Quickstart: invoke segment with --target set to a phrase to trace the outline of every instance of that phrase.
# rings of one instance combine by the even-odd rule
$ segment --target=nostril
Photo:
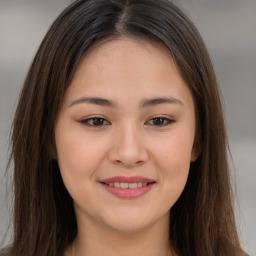
[[[134,167],[139,166],[145,163],[143,162],[145,161],[138,161],[132,162],[117,160],[115,160],[115,163],[121,165],[125,166],[126,167]]]
[[[137,161],[136,164],[139,165],[143,164],[145,162],[143,161]]]

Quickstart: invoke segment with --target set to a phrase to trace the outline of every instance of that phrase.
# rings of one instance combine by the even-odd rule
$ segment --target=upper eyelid
[[[174,118],[163,116],[165,115],[158,115],[160,116],[155,116],[148,119],[144,124],[146,124],[155,119],[159,119],[157,118],[161,119],[165,119],[163,120],[168,121],[168,124],[162,126],[166,126],[175,122],[177,121],[173,119]]]
[[[161,115],[155,115],[151,116],[146,120],[151,120],[156,118],[160,118],[167,119],[173,121],[174,121],[176,120],[172,117],[171,116],[162,114],[163,115],[159,114]]]
[[[92,115],[85,117],[81,118],[81,121],[88,120],[95,118],[100,118],[105,120],[108,121],[108,120],[105,116],[101,115],[100,115],[94,114],[96,115]]]
[[[153,119],[159,118],[166,119],[171,121],[175,121],[175,119],[169,116],[163,115],[159,114],[161,115],[154,115],[149,117],[145,123]],[[109,123],[111,123],[107,118],[101,115],[94,115],[92,116],[86,117],[81,119],[80,122],[86,121],[96,118],[103,119]]]
[[[95,116],[97,115],[93,116],[81,119],[79,122],[84,124],[89,121],[93,119],[102,119],[108,123],[109,124],[111,124],[111,122],[106,119],[107,118],[100,116]],[[88,125],[91,126],[95,126],[93,125]]]

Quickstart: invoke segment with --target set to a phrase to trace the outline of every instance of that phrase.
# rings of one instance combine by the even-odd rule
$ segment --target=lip
[[[140,197],[144,195],[149,192],[156,183],[154,180],[145,177],[139,176],[128,177],[122,176],[114,176],[116,177],[111,177],[100,181],[100,184],[109,192],[115,196],[119,198],[126,199],[132,199]],[[146,186],[135,188],[125,188],[125,189],[107,185],[106,183],[115,183],[113,182],[133,183],[137,182],[148,183]]]
[[[149,183],[154,183],[155,181],[151,179],[141,176],[134,176],[130,177],[122,176],[113,176],[115,177],[111,177],[100,181],[102,183],[110,183],[117,182],[132,183],[136,182]]]

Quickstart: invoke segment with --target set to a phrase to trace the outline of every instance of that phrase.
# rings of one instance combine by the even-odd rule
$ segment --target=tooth
[[[137,185],[137,187],[142,187],[142,182],[138,182]]]
[[[118,182],[114,182],[114,187],[120,188],[120,183]]]
[[[120,183],[120,187],[123,189],[127,189],[128,187],[128,183]]]
[[[137,183],[129,183],[129,188],[132,189],[137,188]]]
[[[143,182],[131,183],[119,182],[116,182],[112,183],[108,183],[109,186],[125,189],[129,189],[127,188],[133,189],[147,186],[147,183],[145,182],[141,183]]]

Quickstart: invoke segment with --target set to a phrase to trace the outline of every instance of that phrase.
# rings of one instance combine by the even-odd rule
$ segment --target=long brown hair
[[[180,9],[168,0],[82,0],[73,2],[56,20],[43,40],[33,61],[24,83],[17,108],[13,125],[11,158],[14,164],[14,232],[13,243],[9,250],[9,255],[44,256],[63,255],[64,250],[75,240],[77,228],[72,200],[63,183],[57,163],[53,157],[55,149],[54,140],[54,125],[65,94],[78,64],[88,49],[101,39],[124,36],[153,41],[165,47],[173,58],[183,78],[192,92],[196,106],[198,134],[196,140],[200,153],[198,159],[191,164],[189,177],[184,191],[171,210],[170,238],[179,256],[231,256],[246,255],[240,248],[234,216],[232,194],[227,159],[227,140],[218,88],[213,68],[205,46],[196,28]]]

